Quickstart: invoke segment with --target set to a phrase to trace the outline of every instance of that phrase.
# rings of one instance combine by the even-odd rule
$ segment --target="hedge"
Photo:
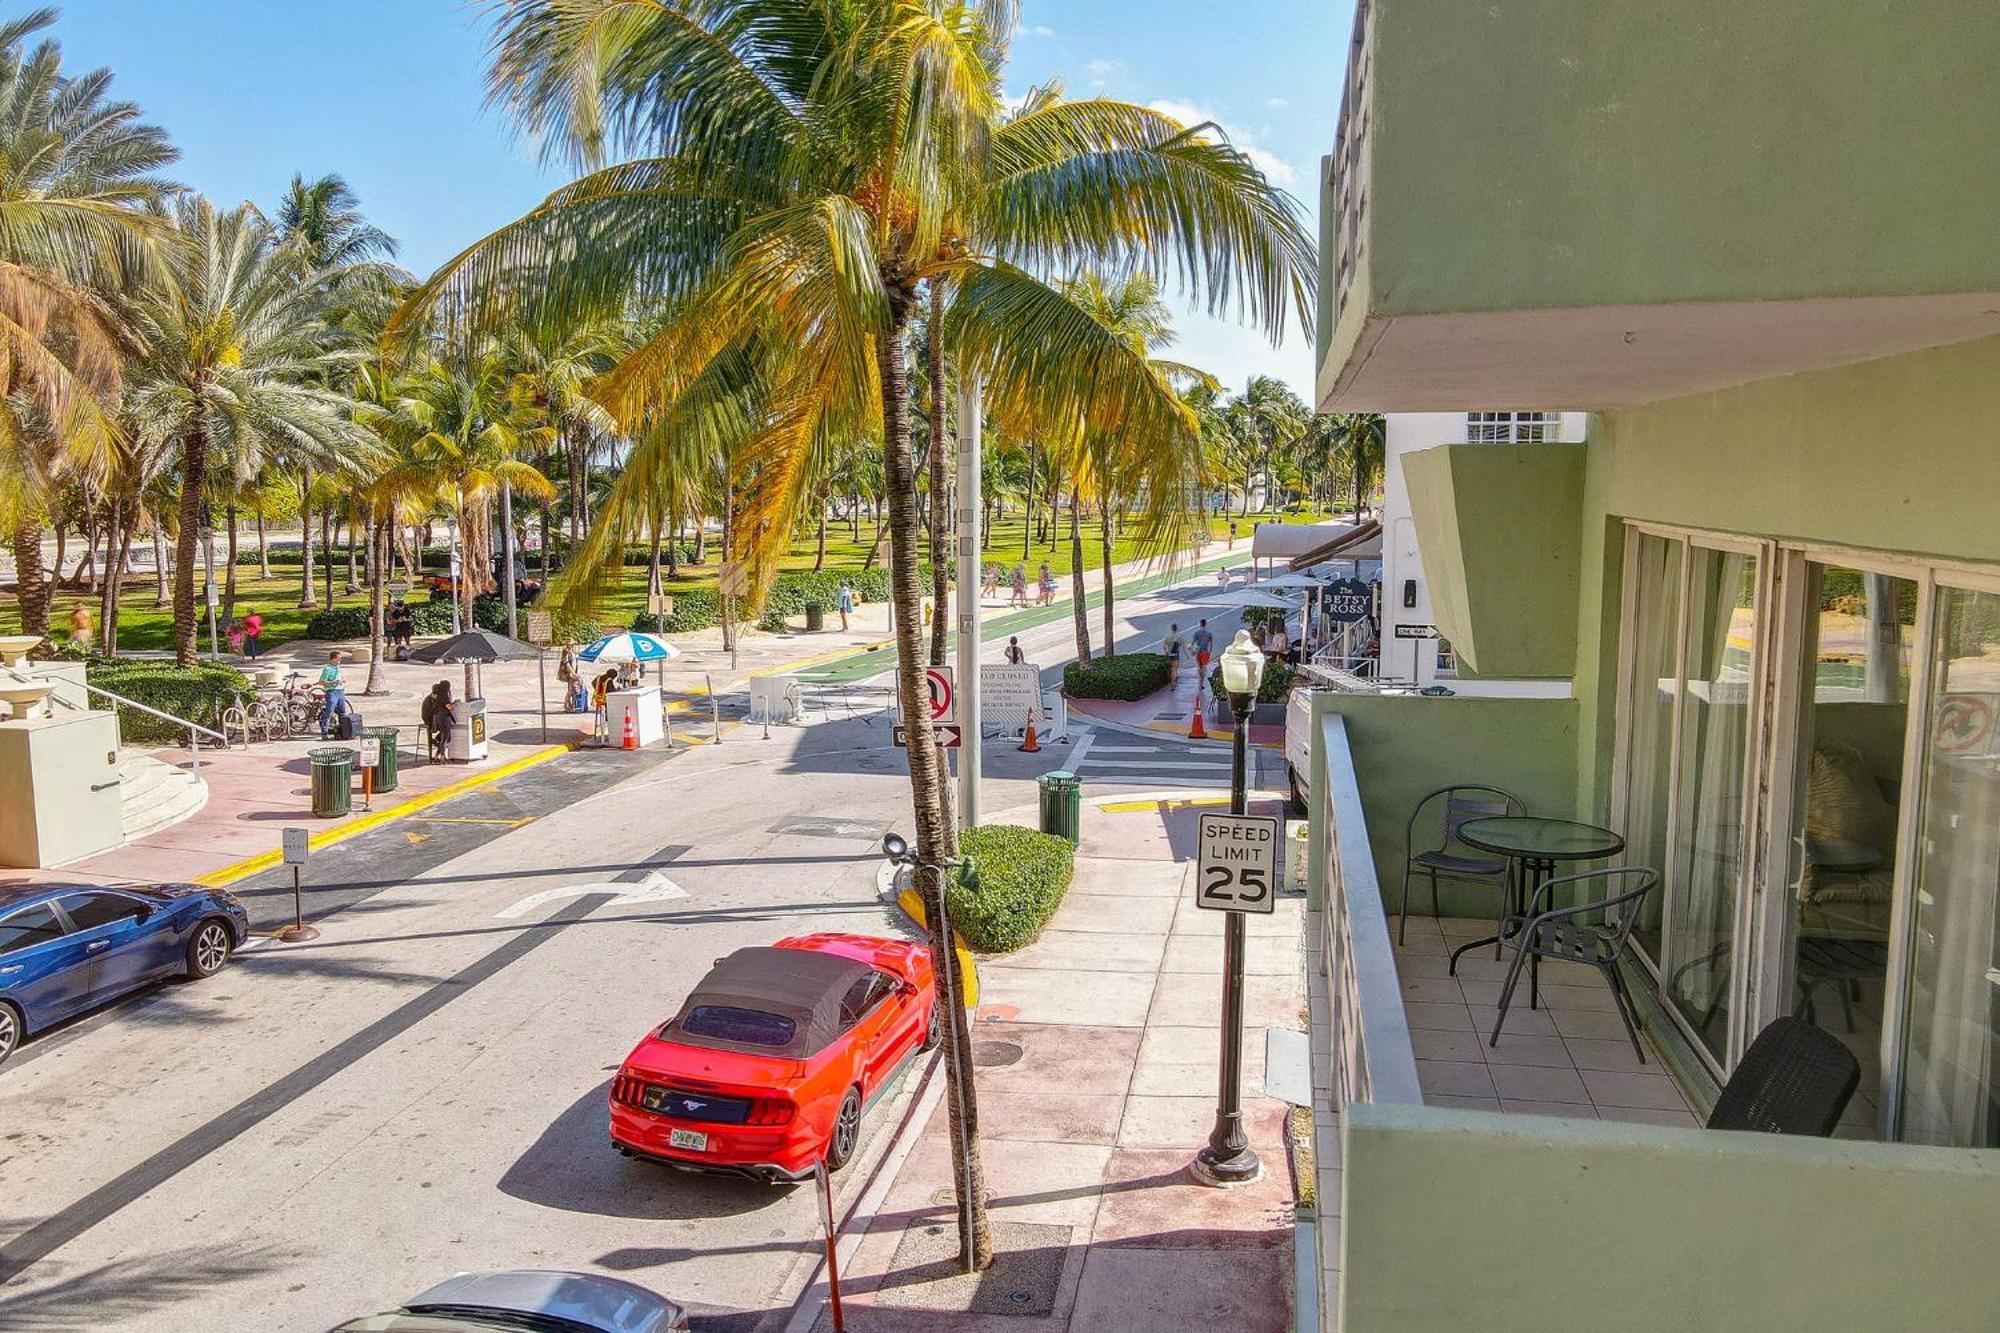
[[[1064,668],[1063,693],[1070,698],[1094,698],[1129,701],[1140,699],[1167,685],[1170,677],[1170,659],[1161,653],[1125,653],[1113,657],[1071,662]]]
[[[971,859],[978,882],[977,893],[955,876],[950,887],[947,905],[951,922],[974,950],[984,953],[1009,953],[1032,943],[1057,909],[1072,881],[1075,850],[1067,839],[1019,826],[993,825],[965,830],[960,839],[962,853]]]
[[[217,730],[223,710],[255,694],[250,678],[234,668],[208,662],[185,669],[161,660],[92,658],[88,670],[89,683],[137,702]],[[117,708],[122,739],[127,743],[140,742],[180,743],[188,739],[185,728],[121,704]]]
[[[782,574],[775,580],[764,601],[758,627],[771,632],[783,632],[790,628],[790,619],[804,615],[808,602],[817,601],[827,610],[836,606],[839,588],[846,581],[863,600],[871,602],[888,601],[892,591],[890,571],[883,568],[873,568],[857,573],[842,573],[830,571],[810,571]],[[929,566],[925,565],[919,575],[924,587],[929,588]]]

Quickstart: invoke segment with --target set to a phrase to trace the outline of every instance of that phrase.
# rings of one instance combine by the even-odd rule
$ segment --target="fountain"
[[[10,706],[10,720],[24,720],[41,714],[43,702],[53,691],[53,686],[47,683],[0,683],[0,702]]]
[[[0,664],[17,669],[28,665],[27,654],[44,640],[42,635],[7,635],[0,637]]]

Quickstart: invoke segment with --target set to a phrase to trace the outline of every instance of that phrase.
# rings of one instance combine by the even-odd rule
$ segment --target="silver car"
[[[551,1271],[519,1270],[480,1274],[458,1274],[407,1302],[397,1311],[355,1320],[338,1326],[332,1333],[606,1333],[688,1333],[685,1311],[678,1305],[632,1283],[597,1275]]]

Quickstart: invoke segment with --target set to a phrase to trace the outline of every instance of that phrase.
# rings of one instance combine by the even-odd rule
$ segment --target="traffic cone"
[[[1034,711],[1031,707],[1027,715],[1027,723],[1024,742],[1019,748],[1021,752],[1038,753],[1041,748],[1038,742],[1035,724],[1035,716]]]
[[[1188,739],[1208,739],[1207,733],[1205,728],[1202,692],[1198,689],[1195,698],[1192,713],[1192,723],[1188,735]]]
[[[628,750],[637,750],[638,742],[635,713],[629,709],[624,712],[622,748]]]

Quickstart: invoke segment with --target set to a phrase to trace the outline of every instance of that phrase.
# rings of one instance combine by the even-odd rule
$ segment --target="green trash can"
[[[1074,846],[1080,841],[1080,778],[1067,770],[1055,770],[1041,776],[1038,781],[1040,790],[1040,831],[1066,838]]]
[[[324,818],[345,816],[351,811],[351,790],[355,751],[346,747],[322,747],[310,751],[312,815]]]
[[[379,741],[378,758],[373,780],[373,792],[380,793],[395,790],[398,784],[398,763],[397,748],[399,732],[395,727],[365,728],[361,733],[362,738],[371,738]]]
[[[820,632],[824,630],[826,606],[823,602],[815,601],[808,601],[805,605],[805,627],[808,632]]]

